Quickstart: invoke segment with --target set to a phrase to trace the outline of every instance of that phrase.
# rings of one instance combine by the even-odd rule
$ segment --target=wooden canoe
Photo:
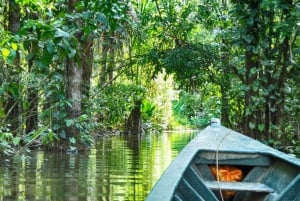
[[[174,160],[160,178],[149,194],[146,201],[217,201],[223,200],[232,201],[300,201],[300,160],[295,157],[276,150],[246,136],[219,125],[215,125],[208,127],[199,133],[180,153]],[[224,181],[217,179],[213,173],[212,168],[220,172],[222,167],[232,167],[242,171],[242,177],[240,181]],[[225,192],[232,192],[231,198],[223,196]]]

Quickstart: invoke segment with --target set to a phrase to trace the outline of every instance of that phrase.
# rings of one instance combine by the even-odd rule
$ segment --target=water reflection
[[[99,139],[95,147],[86,153],[75,154],[51,153],[40,151],[32,152],[25,156],[19,156],[5,162],[0,165],[0,200],[53,200],[84,201],[105,200],[110,201],[114,200],[119,201],[126,200],[135,201],[144,200],[147,195],[154,184],[171,161],[188,142],[195,136],[196,132],[172,132],[159,135],[145,135],[140,138],[121,136],[106,137]]]

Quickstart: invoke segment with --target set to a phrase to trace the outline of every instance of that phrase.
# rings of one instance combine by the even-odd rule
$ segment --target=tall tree
[[[266,1],[256,0],[254,1],[233,1],[235,5],[234,9],[235,17],[239,23],[236,29],[240,34],[240,38],[239,47],[245,50],[245,64],[244,75],[242,81],[244,84],[245,102],[244,121],[244,132],[251,136],[261,138],[270,138],[274,137],[274,128],[279,128],[282,120],[286,94],[287,81],[290,69],[294,67],[290,60],[290,54],[292,41],[292,37],[299,15],[296,9],[296,2],[291,0],[287,1]]]
[[[6,66],[6,70],[7,74],[6,78],[7,83],[9,83],[8,90],[6,94],[7,95],[4,100],[4,109],[6,116],[7,124],[11,125],[11,130],[16,133],[20,127],[19,119],[20,117],[20,96],[19,89],[20,91],[19,80],[19,74],[21,69],[20,66],[20,56],[18,51],[15,47],[15,51],[10,53],[13,55],[13,62]],[[9,0],[8,11],[8,30],[15,37],[16,43],[18,39],[18,33],[20,30],[21,23],[20,21],[21,17],[20,8],[19,4],[14,0]]]
[[[253,122],[254,117],[258,118],[258,112],[257,108],[253,107],[256,100],[252,97],[257,97],[257,90],[255,87],[255,83],[259,79],[258,74],[260,66],[259,65],[259,53],[256,49],[259,43],[259,16],[260,12],[259,7],[259,0],[255,0],[253,1],[249,1],[245,6],[244,11],[245,13],[242,19],[245,21],[243,25],[244,25],[244,33],[245,37],[243,39],[245,47],[245,77],[244,84],[249,88],[245,91],[245,95],[244,128],[244,132],[250,136],[254,137],[258,130],[253,128],[249,129]]]
[[[75,55],[71,55],[66,58],[65,74],[66,78],[65,77],[66,96],[67,100],[69,100],[71,105],[67,108],[67,118],[71,120],[76,120],[81,115],[82,109],[82,87],[83,81],[82,72],[83,68],[80,64],[79,60],[76,60]],[[79,140],[79,134],[80,132],[78,128],[74,125],[69,125],[66,130],[66,135],[67,139],[71,139],[73,138]],[[68,3],[68,10],[69,14],[76,13],[76,5],[78,1],[76,0],[69,0]],[[81,31],[77,30],[76,38],[75,41],[78,41],[82,35]],[[80,27],[75,27],[76,30]],[[76,24],[76,20],[75,22],[71,22]],[[69,26],[73,26],[70,23]],[[76,51],[75,48],[74,51]]]

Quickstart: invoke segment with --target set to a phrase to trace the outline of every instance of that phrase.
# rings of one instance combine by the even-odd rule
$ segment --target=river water
[[[38,200],[45,201],[103,201],[140,201],[144,200],[151,189],[157,180],[170,163],[178,154],[182,149],[196,134],[196,132],[188,131],[183,132],[167,132],[160,134],[150,134],[144,135],[139,138],[135,136],[119,136],[101,137],[92,149],[86,153],[70,154],[56,152],[32,151],[26,154],[17,156],[8,160],[2,161],[0,165],[0,200],[7,201],[27,200],[30,201]]]

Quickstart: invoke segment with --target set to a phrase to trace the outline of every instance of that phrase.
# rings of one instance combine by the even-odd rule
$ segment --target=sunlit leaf
[[[12,49],[16,51],[17,49],[17,44],[16,43],[12,43],[11,45]]]
[[[1,133],[4,139],[11,139],[13,137],[12,133],[8,132],[3,132],[5,133]]]
[[[79,121],[82,121],[80,122],[87,120],[89,116],[85,114],[84,114],[79,117]]]
[[[10,52],[10,50],[6,48],[3,48],[2,50],[2,54],[3,58],[7,58],[9,56]]]

